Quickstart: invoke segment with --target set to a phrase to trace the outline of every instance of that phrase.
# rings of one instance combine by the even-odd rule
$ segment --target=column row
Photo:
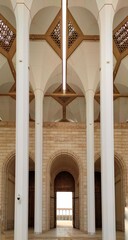
[[[116,239],[115,220],[115,202],[114,169],[114,137],[113,130],[114,132],[113,119],[113,50],[112,27],[114,12],[112,5],[104,5],[99,14],[100,38],[100,60],[101,64],[100,73],[100,111],[101,117],[100,121],[101,125],[101,159],[102,193],[102,230],[103,240],[113,239],[114,240]],[[94,201],[95,203],[94,194],[94,129],[93,125],[94,121],[93,114],[93,91],[89,90],[86,93],[86,109],[87,143],[87,183],[88,215],[88,233],[94,234],[95,230],[95,221],[94,223],[95,216],[95,212]]]
[[[15,240],[28,240],[28,175],[29,153],[29,73],[29,27],[30,15],[29,11],[24,4],[17,4],[15,9],[17,24],[17,57],[16,61],[17,83],[16,87],[17,91],[16,112],[16,180],[15,203]],[[115,207],[114,184],[114,152],[113,129],[113,71],[112,38],[112,25],[114,13],[111,5],[105,5],[100,12],[99,16],[100,34],[101,77],[101,97],[100,101],[101,105],[101,158],[102,180],[102,198],[103,240],[107,240],[110,239],[115,240]],[[87,134],[87,173],[88,217],[88,233],[95,234],[95,215],[94,192],[94,115],[94,107],[93,105],[94,93],[91,89],[86,92],[86,96]],[[35,93],[36,104],[35,141],[36,142],[35,149],[35,159],[36,157],[35,166],[35,232],[38,233],[42,231],[42,124],[43,120],[42,113],[43,93],[39,89]]]

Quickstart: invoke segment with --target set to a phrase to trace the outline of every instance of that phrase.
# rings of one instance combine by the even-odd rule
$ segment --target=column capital
[[[40,94],[44,96],[44,91],[42,89],[38,88],[37,87],[34,91],[34,95]]]
[[[31,19],[30,10],[27,6],[28,5],[26,5],[22,2],[17,2],[15,5],[14,12],[16,19],[17,28],[18,28],[18,24],[22,21],[23,26],[30,26]]]
[[[30,11],[33,1],[34,0],[11,0],[12,4],[14,8],[15,9],[17,5],[22,4],[23,5]]]
[[[30,10],[33,2],[33,0],[10,0],[14,10],[15,12],[16,5],[20,4],[24,4],[27,9],[28,7],[28,10]]]
[[[95,91],[93,89],[89,89],[85,91],[85,97],[89,95],[95,96],[93,95],[95,95]]]
[[[102,9],[108,5],[111,5],[115,13],[116,6],[117,8],[118,0],[96,0],[98,9],[100,13],[101,9]]]
[[[113,66],[113,40],[112,36],[113,30],[113,26],[114,10],[112,6],[112,5],[107,4],[109,5],[105,5],[99,13],[99,19],[100,37],[100,43],[101,61],[101,75],[103,71],[103,64],[102,64],[104,61],[108,69],[110,65]],[[101,83],[102,85],[102,82]]]
[[[105,4],[100,10],[98,16],[99,27],[101,30],[102,25],[104,27],[105,24],[106,26],[106,23],[110,25],[108,26],[111,26],[111,29],[113,25],[113,21],[115,12],[112,4]]]

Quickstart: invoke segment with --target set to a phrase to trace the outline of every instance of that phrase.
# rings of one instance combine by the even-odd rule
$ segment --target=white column
[[[29,152],[29,72],[28,68],[29,62],[29,12],[24,4],[17,4],[15,9],[17,29],[16,40],[17,47],[16,56],[16,167],[15,174],[16,178],[15,185],[15,219],[14,240],[28,240],[28,174]]]
[[[100,20],[100,37],[101,71],[100,88],[101,120],[101,161],[102,183],[102,224],[103,240],[116,240],[115,231],[115,195],[114,174],[114,138],[113,133],[114,129],[113,124],[113,47],[112,34],[113,30],[112,28],[113,24],[113,20],[114,12],[112,5],[104,5],[99,14]]]
[[[88,228],[88,233],[90,234],[94,234],[95,232],[95,196],[94,191],[95,193],[94,186],[94,91],[90,89],[87,91],[86,92],[86,137],[87,155],[87,210]]]
[[[125,218],[124,222],[125,224],[124,223],[125,231],[125,240],[128,240],[128,207],[126,203],[125,210]]]
[[[43,143],[42,139],[43,129],[43,91],[39,89],[38,89],[34,91],[35,95],[35,218],[34,229],[35,233],[41,233],[42,231],[42,153]]]

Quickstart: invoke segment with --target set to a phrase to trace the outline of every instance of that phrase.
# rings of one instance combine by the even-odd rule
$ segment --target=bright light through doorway
[[[57,192],[57,226],[72,226],[72,219],[73,217],[72,214],[73,216],[72,212],[73,214],[72,207],[72,192]]]

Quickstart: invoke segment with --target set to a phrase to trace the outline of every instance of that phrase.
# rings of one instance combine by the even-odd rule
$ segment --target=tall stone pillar
[[[42,231],[42,153],[43,143],[42,139],[43,129],[43,91],[39,89],[38,89],[34,91],[35,95],[35,218],[34,229],[35,233],[41,233]]]
[[[88,233],[90,234],[94,234],[95,232],[95,199],[94,180],[94,91],[90,89],[86,91],[86,132],[87,158],[87,210],[88,228]]]
[[[102,182],[102,226],[103,240],[116,240],[115,231],[115,196],[114,173],[114,138],[113,134],[114,130],[113,121],[113,41],[112,36],[113,28],[112,30],[113,23],[113,19],[114,13],[113,6],[108,4],[103,6],[99,13],[100,33],[100,46],[101,68],[100,91],[100,100],[101,110],[100,108],[101,116],[101,160]]]
[[[16,169],[15,174],[16,178],[15,183],[15,219],[14,240],[28,240],[28,174],[29,168],[28,170],[29,162],[29,18],[30,14],[28,8],[23,4],[17,4],[15,10],[17,28],[16,37],[17,50],[16,53]]]

